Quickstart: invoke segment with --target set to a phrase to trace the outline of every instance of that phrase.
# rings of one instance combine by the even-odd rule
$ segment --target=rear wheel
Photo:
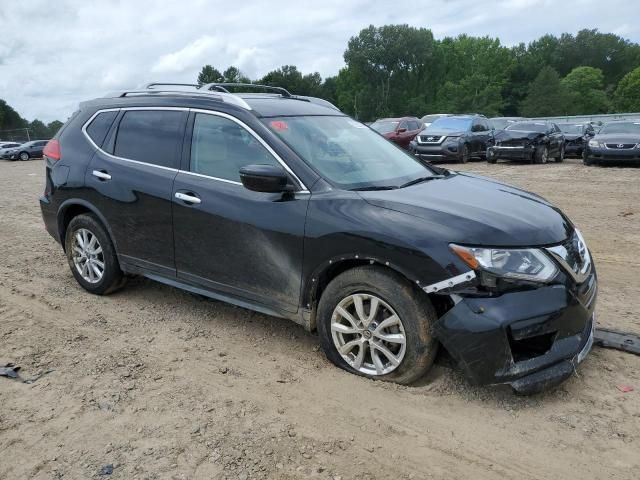
[[[536,149],[534,156],[534,162],[538,164],[544,164],[548,162],[549,155],[549,151],[547,146],[541,146]]]
[[[100,222],[91,214],[83,214],[73,218],[69,224],[66,232],[65,243],[67,259],[72,272],[77,281],[85,290],[98,295],[108,294],[116,290],[124,284],[124,276],[119,266],[115,250],[107,232]]]
[[[423,376],[433,363],[437,349],[437,343],[431,335],[431,328],[436,319],[435,312],[427,297],[396,273],[372,266],[353,268],[336,277],[327,287],[323,293],[318,306],[318,328],[324,352],[334,364],[350,372],[371,378],[409,384]]]

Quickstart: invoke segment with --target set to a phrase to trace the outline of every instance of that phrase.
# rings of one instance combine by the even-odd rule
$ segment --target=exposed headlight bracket
[[[459,284],[469,282],[476,278],[476,273],[472,270],[469,271],[446,280],[429,285],[422,289],[427,293],[434,293],[439,292],[443,290],[447,290]]]

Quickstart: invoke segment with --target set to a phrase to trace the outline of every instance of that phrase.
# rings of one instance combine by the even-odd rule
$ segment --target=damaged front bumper
[[[475,384],[510,384],[518,393],[527,394],[536,393],[557,385],[569,377],[591,348],[595,323],[594,312],[597,294],[597,277],[593,268],[585,281],[578,285],[565,275],[563,283],[544,286],[530,290],[516,291],[495,296],[454,296],[456,304],[438,320],[434,328],[434,334],[452,356],[469,379]]]

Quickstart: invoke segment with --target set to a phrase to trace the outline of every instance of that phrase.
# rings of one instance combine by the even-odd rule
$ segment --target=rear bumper
[[[591,348],[594,325],[594,312],[597,294],[597,278],[594,270],[582,285],[572,285],[568,279],[566,285],[550,285],[531,290],[508,293],[494,297],[465,297],[435,323],[434,334],[452,356],[469,379],[475,384],[509,384],[519,393],[531,394],[553,387],[568,378]]]
[[[61,243],[59,236],[57,220],[57,213],[46,196],[41,196],[39,200],[42,216],[46,231],[59,243]]]
[[[498,159],[521,160],[532,160],[535,151],[535,147],[514,147],[494,146],[487,149],[487,158],[491,159],[495,158]]]

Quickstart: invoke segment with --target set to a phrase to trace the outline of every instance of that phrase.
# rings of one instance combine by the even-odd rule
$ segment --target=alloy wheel
[[[21,152],[19,156],[20,160],[25,161],[29,159],[29,154],[25,152]]]
[[[81,228],[76,231],[73,238],[72,253],[73,262],[78,272],[84,280],[92,284],[99,283],[104,274],[105,266],[102,248],[95,234],[86,228]]]
[[[334,309],[331,319],[331,333],[334,345],[343,360],[360,373],[373,376],[385,375],[393,371],[400,366],[406,351],[406,335],[401,319],[390,305],[378,297],[365,293],[358,293],[347,296]]]

